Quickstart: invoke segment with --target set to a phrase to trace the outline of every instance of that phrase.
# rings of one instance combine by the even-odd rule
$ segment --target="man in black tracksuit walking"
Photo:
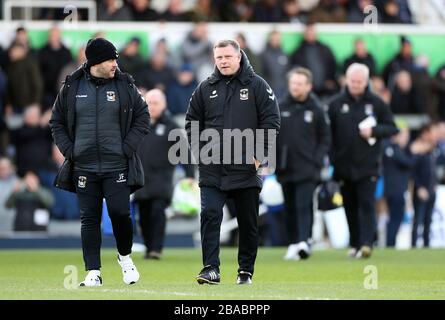
[[[334,169],[334,179],[340,181],[342,195],[350,232],[350,244],[351,248],[349,255],[359,258],[370,256],[374,239],[376,227],[375,199],[374,197],[377,178],[380,173],[381,153],[381,139],[393,135],[398,132],[393,120],[393,116],[388,105],[383,102],[378,96],[371,92],[368,86],[369,80],[369,69],[363,64],[354,63],[346,70],[346,89],[334,97],[329,104],[329,116],[331,123],[332,137],[333,141],[332,158]]]
[[[326,115],[315,95],[311,93],[312,87],[312,73],[306,68],[297,68],[290,71],[288,77],[288,94],[280,104],[281,120],[280,134],[277,140],[277,174],[278,180],[282,185],[286,207],[288,232],[290,244],[285,259],[289,260],[303,258],[308,258],[311,252],[308,241],[311,235],[313,216],[313,194],[320,179],[320,172],[326,155],[330,148],[330,131]]]
[[[255,74],[244,52],[240,50],[238,42],[231,40],[223,40],[216,43],[213,51],[216,65],[214,73],[206,80],[201,83],[192,95],[186,116],[186,128],[191,148],[196,160],[199,160],[199,175],[201,191],[201,236],[204,267],[197,278],[198,283],[216,284],[220,282],[219,267],[219,246],[220,230],[223,214],[222,209],[228,198],[233,198],[239,226],[238,284],[251,284],[258,245],[258,227],[259,193],[262,183],[256,171],[267,156],[281,123],[277,101],[269,85],[260,77]],[[256,143],[246,138],[240,151],[232,145],[234,137],[228,138],[223,134],[223,129],[237,129],[256,137]],[[257,129],[264,130],[264,139],[255,135]],[[205,137],[213,128],[216,136]],[[198,150],[195,142],[202,132]],[[194,126],[199,126],[199,132],[194,131]],[[208,161],[205,155],[209,155],[212,161]],[[227,147],[233,149],[227,153]]]
[[[87,63],[65,79],[65,83],[60,91],[53,107],[50,123],[54,140],[59,149],[65,157],[65,161],[58,173],[55,183],[57,187],[77,193],[80,209],[83,256],[86,270],[89,271],[81,286],[99,286],[103,283],[100,274],[101,263],[100,259],[102,202],[105,198],[115,237],[118,251],[118,262],[122,269],[124,283],[131,284],[139,280],[139,274],[130,256],[133,239],[133,230],[129,207],[129,194],[144,185],[143,169],[136,150],[143,137],[147,134],[149,121],[148,108],[144,100],[135,86],[131,77],[117,69],[117,51],[113,44],[101,37],[88,42],[86,49]]]

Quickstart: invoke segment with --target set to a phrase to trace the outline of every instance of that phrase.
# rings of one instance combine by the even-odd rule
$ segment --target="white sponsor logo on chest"
[[[240,92],[240,100],[248,100],[249,94],[248,89],[241,89]]]
[[[166,127],[164,124],[158,124],[155,131],[156,135],[161,136],[165,135]]]
[[[308,110],[304,112],[304,121],[308,123],[312,123],[313,121],[313,112]]]
[[[349,111],[349,105],[345,103],[345,104],[342,105],[341,112],[344,113],[348,113]]]
[[[213,90],[210,96],[210,99],[216,98],[218,95],[216,90]]]
[[[113,91],[107,91],[106,93],[107,97],[107,101],[115,101],[116,97],[115,99],[115,92]]]

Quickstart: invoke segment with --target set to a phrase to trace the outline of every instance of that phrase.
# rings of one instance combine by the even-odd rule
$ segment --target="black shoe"
[[[149,251],[151,252],[146,252],[144,258],[144,259],[148,259],[159,260],[161,259],[162,255],[160,252],[154,251]]]
[[[201,284],[219,284],[220,282],[220,276],[219,269],[215,267],[209,266],[205,266],[207,267],[204,267],[196,278],[198,283]]]
[[[237,280],[237,284],[252,284],[252,274],[248,272],[244,271],[240,271],[238,274]]]

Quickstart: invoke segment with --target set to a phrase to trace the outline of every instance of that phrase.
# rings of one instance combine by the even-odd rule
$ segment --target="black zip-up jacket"
[[[280,115],[277,101],[271,88],[261,77],[255,74],[244,52],[242,52],[241,65],[237,74],[231,78],[223,76],[216,67],[214,73],[200,84],[194,92],[189,104],[186,116],[186,127],[189,143],[191,143],[192,152],[196,155],[196,150],[191,140],[192,130],[191,121],[199,122],[199,134],[205,129],[214,129],[218,131],[221,143],[217,144],[211,140],[209,143],[199,142],[199,151],[205,146],[215,146],[216,150],[220,151],[219,158],[221,164],[204,164],[199,160],[200,180],[200,186],[216,187],[222,190],[231,190],[252,187],[257,187],[261,188],[262,184],[252,159],[246,159],[248,155],[245,142],[243,144],[240,157],[242,160],[242,164],[234,164],[232,151],[232,164],[222,164],[223,152],[223,129],[238,129],[242,131],[246,129],[265,129],[264,155],[268,156],[268,151],[274,141],[267,141],[268,129],[274,129],[278,133],[280,126]],[[255,154],[261,163],[264,159],[259,153]]]
[[[320,170],[323,165],[323,159],[330,149],[331,135],[327,116],[314,94],[310,94],[305,101],[298,102],[289,95],[280,103],[281,119],[281,125],[280,134],[277,140],[277,175],[280,182],[320,181]]]
[[[120,124],[120,132],[122,143],[122,149],[128,160],[128,172],[127,183],[130,187],[132,192],[144,185],[144,171],[139,157],[136,153],[138,146],[149,130],[149,117],[147,104],[136,87],[131,76],[118,70],[116,70],[114,79],[120,102],[120,111],[119,116]],[[65,157],[65,161],[59,171],[55,181],[55,186],[72,192],[76,192],[72,177],[73,167],[73,154],[75,138],[75,130],[76,120],[75,116],[76,96],[80,78],[84,75],[84,65],[66,78],[65,84],[60,90],[52,109],[52,115],[50,121],[50,125],[54,142]]]
[[[393,116],[388,105],[376,95],[367,88],[365,94],[358,99],[353,98],[347,89],[333,97],[329,104],[329,115],[332,134],[332,152],[331,156],[334,167],[334,178],[338,180],[347,180],[356,181],[366,177],[379,176],[382,153],[381,142],[382,138],[390,137],[398,132],[393,120]],[[372,137],[376,138],[376,143],[372,145],[366,140],[360,136],[359,124],[370,115],[376,119],[377,124],[372,130]]]

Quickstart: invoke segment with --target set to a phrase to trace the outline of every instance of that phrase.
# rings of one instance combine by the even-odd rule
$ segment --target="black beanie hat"
[[[97,38],[95,39],[90,39],[87,44],[85,51],[86,56],[87,60],[87,66],[92,66],[103,62],[112,59],[118,59],[118,54],[117,50],[113,44],[107,40],[103,38]]]

